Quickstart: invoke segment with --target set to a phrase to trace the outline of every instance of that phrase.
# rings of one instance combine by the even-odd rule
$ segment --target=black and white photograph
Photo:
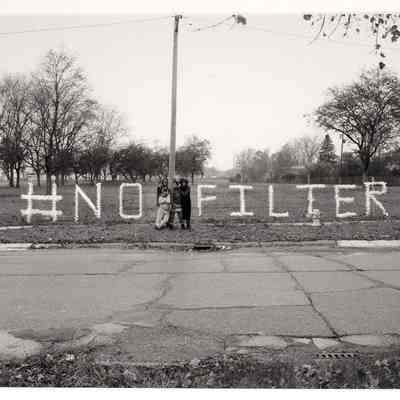
[[[258,12],[225,4],[224,9],[156,8],[106,11],[97,9],[27,6],[17,12],[9,1],[0,2],[0,388],[46,388],[275,389],[400,389],[400,11],[377,2],[364,10],[360,1],[351,10],[334,5],[327,10],[304,6],[291,10]]]

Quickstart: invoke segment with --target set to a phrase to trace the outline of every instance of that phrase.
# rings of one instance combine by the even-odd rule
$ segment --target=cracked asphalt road
[[[75,332],[105,323],[125,326],[126,330],[120,334],[121,351],[136,353],[136,359],[152,359],[151,354],[156,352],[161,360],[179,354],[189,357],[219,350],[229,335],[262,333],[266,335],[279,335],[303,337],[332,337],[361,334],[400,334],[400,251],[384,250],[359,250],[311,247],[307,248],[259,248],[207,253],[168,252],[164,250],[80,249],[0,252],[0,331],[35,340],[64,332]]]

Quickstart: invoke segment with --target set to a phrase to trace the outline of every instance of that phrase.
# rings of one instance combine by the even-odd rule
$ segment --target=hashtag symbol
[[[61,195],[57,195],[57,185],[53,182],[52,187],[51,195],[33,195],[33,182],[28,182],[28,193],[21,195],[21,199],[27,200],[27,208],[21,211],[22,216],[26,217],[27,222],[30,223],[33,215],[38,215],[47,216],[51,217],[53,222],[56,222],[59,216],[60,216],[64,213],[60,210],[57,210],[56,207],[58,201],[62,200],[63,197]],[[33,209],[33,200],[38,201],[51,201],[51,209],[49,210]]]

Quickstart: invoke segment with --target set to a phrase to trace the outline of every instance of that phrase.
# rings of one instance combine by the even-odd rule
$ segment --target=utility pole
[[[344,141],[344,136],[345,135],[341,134],[341,143],[340,158],[339,175],[339,184],[343,183],[342,182],[342,174],[343,156],[343,147],[345,140]]]
[[[169,165],[169,171],[168,175],[169,181],[169,185],[170,189],[172,189],[175,176],[176,146],[176,118],[177,86],[177,72],[178,50],[178,40],[179,20],[183,17],[180,15],[176,15],[174,18],[173,50],[172,80],[171,105],[171,117],[170,140]]]

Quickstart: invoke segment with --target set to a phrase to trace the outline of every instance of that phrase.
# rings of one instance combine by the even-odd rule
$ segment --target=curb
[[[30,229],[34,227],[31,225],[24,225],[22,226],[0,226],[0,231],[13,230],[15,230]]]
[[[340,240],[338,241],[337,242],[337,247],[342,247],[346,248],[350,247],[363,248],[396,248],[400,247],[400,240],[373,240],[369,241],[365,240]]]
[[[32,244],[30,243],[0,243],[0,251],[13,251],[28,250],[32,248]]]
[[[252,334],[235,334],[226,336],[226,347],[214,354],[223,353],[246,355],[257,352],[274,351],[284,351],[294,347],[304,350],[315,358],[324,359],[334,359],[353,358],[367,354],[398,350],[400,346],[400,336],[396,334],[359,334],[334,337],[306,336],[266,335],[262,333]],[[85,335],[60,341],[53,340],[49,337],[39,339],[25,335],[21,336],[16,333],[11,333],[7,331],[0,331],[3,340],[0,346],[0,361],[18,359],[22,360],[30,356],[45,352],[48,353],[50,349],[60,352],[72,352],[78,349],[115,345],[118,341],[119,334],[130,326],[121,325],[122,330],[115,332],[104,332],[89,328]],[[198,365],[201,358],[185,359],[187,360],[158,362],[151,361],[131,362],[104,360],[95,362],[101,365],[118,365],[141,366],[184,365],[189,363],[194,367]],[[72,354],[66,355],[74,358]],[[103,326],[108,324],[98,324]]]
[[[225,350],[232,351],[242,351],[243,354],[247,352],[242,349],[267,348],[281,350],[285,349],[289,346],[294,345],[298,345],[310,347],[322,351],[330,349],[338,351],[354,346],[366,349],[371,348],[386,348],[394,346],[398,348],[400,345],[400,336],[396,334],[357,334],[331,337],[309,336],[305,337],[297,336],[289,336],[281,335],[271,336],[260,333],[251,335],[253,334],[232,335],[230,346]]]
[[[21,251],[26,250],[57,249],[91,248],[114,249],[164,249],[190,251],[213,250],[229,250],[243,248],[266,248],[293,247],[297,248],[304,247],[319,247],[342,248],[400,248],[400,240],[373,240],[369,241],[365,240],[317,240],[313,241],[297,241],[299,242],[287,241],[253,242],[220,242],[216,241],[208,242],[189,242],[185,243],[171,242],[120,242],[102,243],[103,242],[86,243],[0,243],[0,251]]]
[[[124,242],[104,243],[99,242],[95,243],[0,243],[0,251],[36,250],[45,249],[62,249],[85,248],[120,249],[164,249],[193,251],[200,250],[227,250],[243,248],[262,248],[285,247],[335,247],[337,243],[333,240],[318,240],[316,241],[308,241],[294,242],[286,241],[264,242],[192,242],[185,243],[169,242],[136,242],[128,243]]]

